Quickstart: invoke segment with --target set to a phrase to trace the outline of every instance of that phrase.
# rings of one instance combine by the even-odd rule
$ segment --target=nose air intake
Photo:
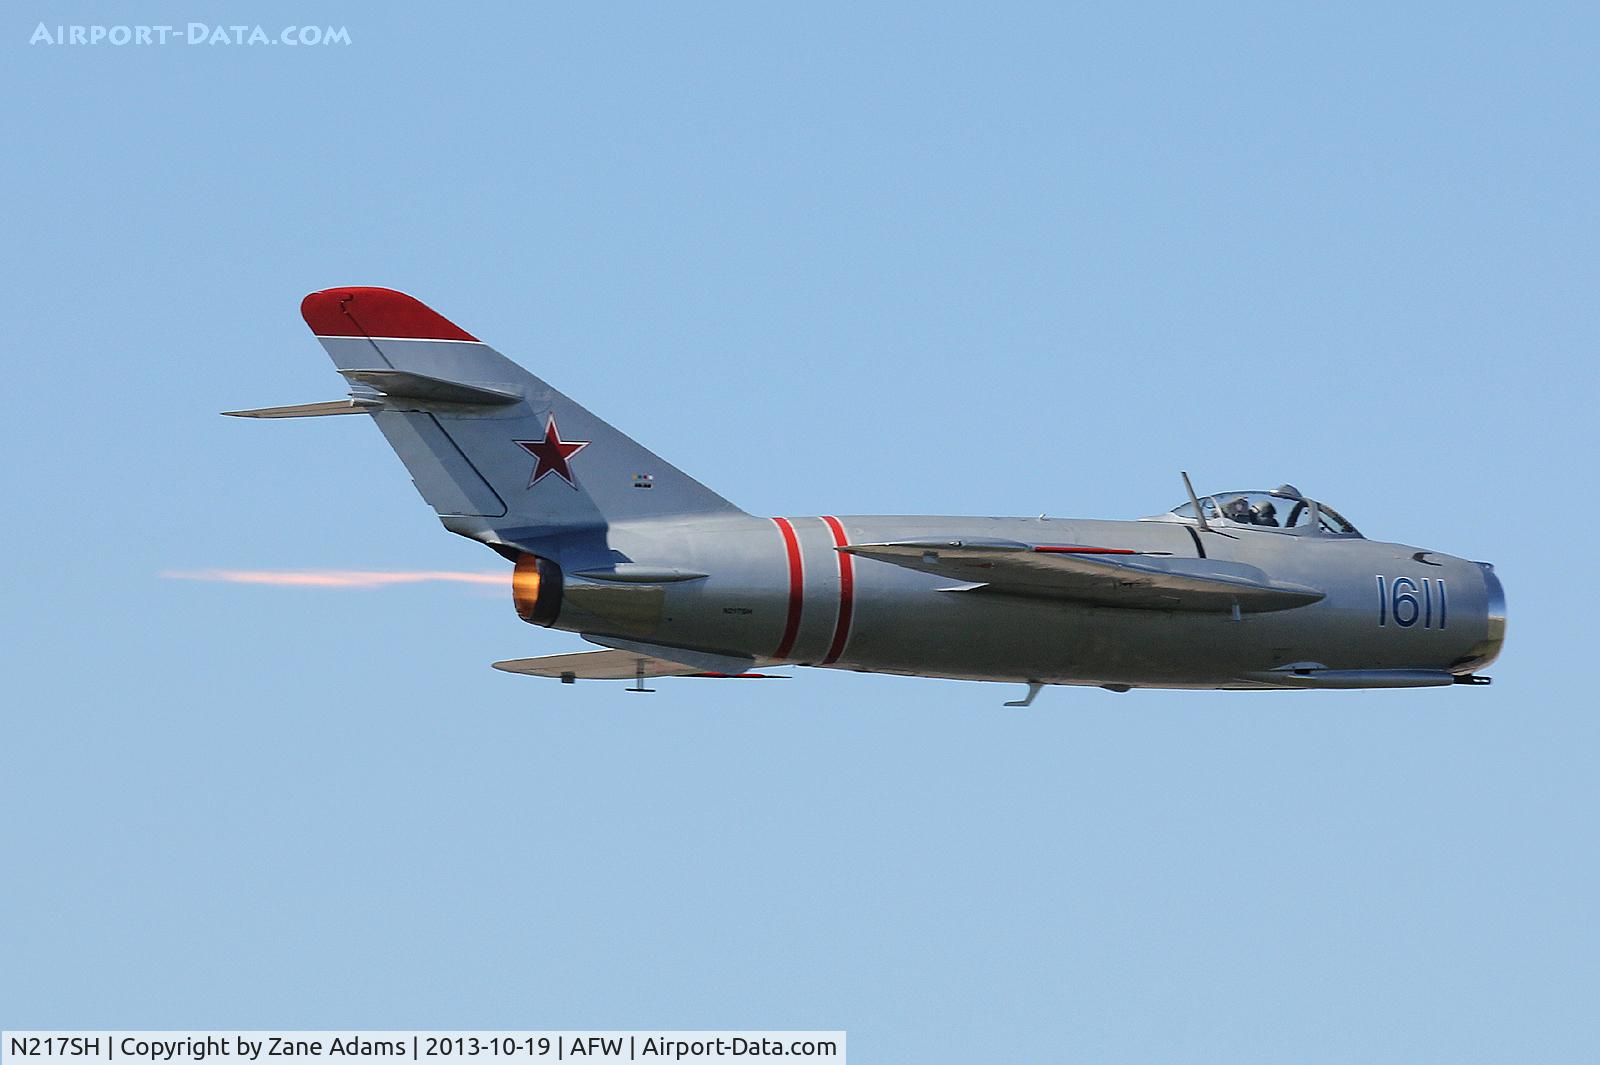
[[[1459,673],[1469,673],[1485,668],[1494,662],[1501,652],[1504,640],[1507,622],[1507,612],[1504,591],[1491,563],[1476,563],[1480,566],[1485,586],[1485,608],[1486,630],[1484,639],[1472,647],[1453,671]]]

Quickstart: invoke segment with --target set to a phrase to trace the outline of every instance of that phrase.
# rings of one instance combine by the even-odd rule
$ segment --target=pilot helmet
[[[1253,511],[1258,518],[1271,518],[1276,516],[1276,509],[1273,503],[1269,500],[1264,500],[1254,506]]]

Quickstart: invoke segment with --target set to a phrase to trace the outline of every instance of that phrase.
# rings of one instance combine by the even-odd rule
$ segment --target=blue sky
[[[7,365],[4,773],[0,773],[0,1026],[15,1027],[351,1027],[846,1028],[859,1061],[1578,1061],[1598,1038],[1592,613],[1599,84],[1592,48],[1600,21],[1589,7],[1347,6],[1336,10],[893,6],[227,5],[33,4],[9,12],[2,47]],[[428,583],[356,592],[175,581],[169,569],[504,570],[497,557],[442,530],[376,432],[357,419],[255,424],[216,417],[225,408],[337,398],[343,389],[296,312],[305,291],[356,282],[410,290],[752,512],[1143,515],[1181,500],[1180,467],[1211,489],[1297,483],[1375,535],[1496,562],[1511,600],[1510,640],[1491,689],[1276,695],[1049,690],[1027,713],[1000,709],[1013,688],[811,672],[763,686],[664,681],[644,700],[607,685],[558,686],[492,672],[490,660],[579,648],[576,637],[524,627],[494,588]],[[36,23],[194,22],[347,25],[348,48],[29,46]]]

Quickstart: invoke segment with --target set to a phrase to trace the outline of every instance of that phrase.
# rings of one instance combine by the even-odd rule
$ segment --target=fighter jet
[[[600,650],[494,662],[501,671],[562,680],[622,679],[641,691],[655,677],[762,678],[771,667],[790,666],[1025,684],[1027,706],[1045,685],[1096,685],[1119,693],[1136,688],[1260,690],[1400,688],[1489,683],[1481,673],[1500,653],[1506,626],[1505,598],[1492,566],[1425,548],[1367,539],[1337,511],[1291,487],[1197,495],[1185,473],[1185,502],[1169,512],[1138,520],[885,516],[758,516],[747,513],[422,303],[400,291],[346,286],[311,293],[301,313],[349,386],[347,399],[226,413],[255,419],[363,414],[377,425],[447,529],[491,547],[512,564],[508,589],[517,615],[526,623],[574,632]]]

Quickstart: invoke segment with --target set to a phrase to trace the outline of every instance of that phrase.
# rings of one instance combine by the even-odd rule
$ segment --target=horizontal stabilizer
[[[518,674],[559,679],[568,682],[579,680],[620,680],[633,681],[663,677],[680,677],[722,679],[788,679],[784,676],[750,672],[738,666],[730,670],[710,670],[625,649],[610,649],[494,662],[494,668]]]
[[[839,551],[981,586],[979,590],[1072,600],[1105,607],[1212,612],[1262,612],[1289,609],[1321,600],[1324,591],[1270,579],[1261,569],[1246,564],[1213,559],[1158,557],[1124,549],[1078,545],[1032,544],[1006,540],[970,540],[950,539],[844,545]]]
[[[686,676],[701,672],[694,667],[632,652],[612,649],[508,660],[493,663],[494,668],[511,673],[566,680],[629,680],[674,676]]]
[[[373,401],[343,400],[222,412],[226,416],[268,419],[315,417],[372,412],[378,405]]]
[[[370,387],[390,398],[467,405],[507,405],[518,402],[522,397],[513,392],[455,381],[408,371],[391,369],[340,369],[339,373],[352,382]]]
[[[706,579],[709,575],[705,573],[636,563],[619,563],[605,568],[576,571],[573,575],[589,580],[622,584],[650,584],[675,583]]]
[[[731,674],[741,674],[754,664],[753,657],[746,655],[728,655],[595,635],[585,633],[583,638],[593,643],[690,667],[696,672]]]
[[[344,400],[223,412],[229,416],[270,419],[314,417],[358,413],[371,413],[382,410],[434,404],[447,404],[454,408],[465,406],[504,406],[519,402],[522,397],[516,393],[405,371],[386,369],[352,369],[338,371],[351,382],[374,390],[381,395],[354,395]]]

